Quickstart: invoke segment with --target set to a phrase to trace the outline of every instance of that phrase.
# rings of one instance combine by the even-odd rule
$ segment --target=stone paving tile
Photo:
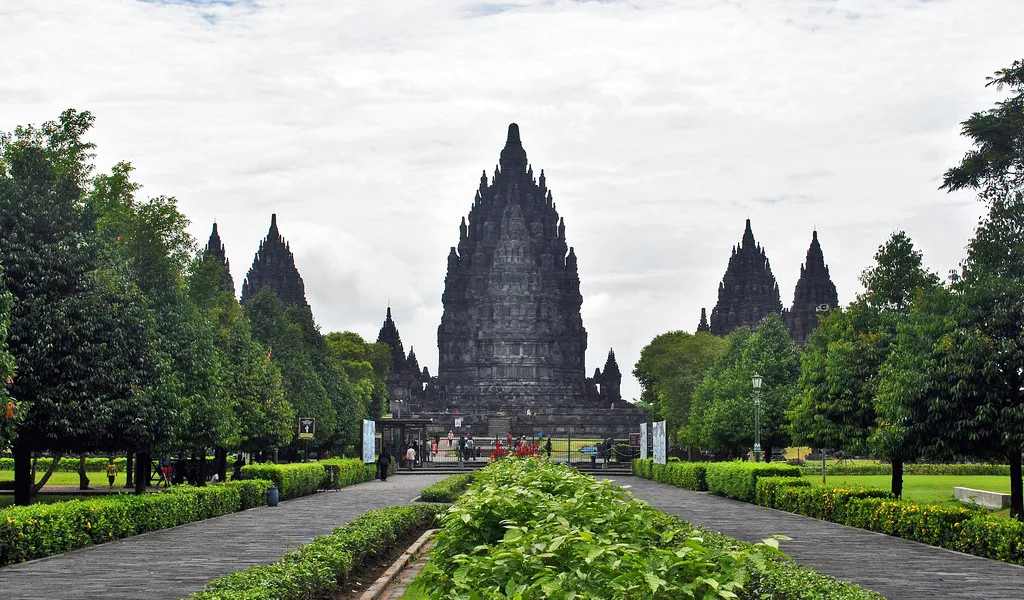
[[[1024,600],[1024,567],[972,556],[919,543],[723,498],[704,492],[694,492],[629,476],[615,479],[617,485],[628,485],[636,496],[662,511],[679,515],[682,519],[748,542],[758,542],[773,534],[784,534],[794,539],[781,543],[782,550],[800,564],[878,592],[890,600],[918,600],[942,598],[999,600]]]
[[[327,534],[366,511],[391,505],[409,504],[424,487],[443,479],[444,475],[404,475],[389,478],[387,482],[374,481],[280,503],[278,507],[261,507],[174,528],[150,533],[0,569],[0,600],[41,599],[178,599],[200,589],[208,582],[222,575],[255,565],[273,563],[290,550],[307,543],[317,536]]]

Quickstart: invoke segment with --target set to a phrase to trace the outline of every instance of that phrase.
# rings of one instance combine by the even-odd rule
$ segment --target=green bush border
[[[405,535],[427,529],[439,514],[447,510],[447,504],[418,504],[410,506],[395,506],[368,511],[344,526],[337,528],[331,535],[318,537],[312,542],[286,554],[280,561],[269,565],[257,566],[219,578],[207,584],[204,590],[188,596],[188,600],[215,600],[253,598],[271,598],[278,600],[325,598],[340,590],[352,572],[373,555],[386,553]]]
[[[462,495],[473,481],[474,476],[471,472],[464,474],[460,474],[452,475],[423,489],[420,495],[420,500],[424,502],[429,502],[452,503]]]
[[[685,489],[700,491],[707,491],[706,470],[711,463],[703,462],[683,462],[676,460],[671,460],[665,465],[655,465],[652,458],[646,459],[635,459],[632,464],[633,474],[662,483],[667,483]]]
[[[762,477],[798,477],[802,475],[799,468],[785,463],[754,463],[738,462],[709,463],[706,475],[708,491],[715,494],[747,502],[754,501],[757,480]]]
[[[269,481],[254,480],[203,487],[175,486],[162,492],[139,495],[121,495],[26,506],[13,506],[0,510],[0,566],[40,558],[135,535],[219,516],[266,503],[266,490],[270,485]]]
[[[1009,465],[981,464],[918,464],[913,463],[904,465],[904,475],[942,475],[965,476],[983,475],[1000,476],[1009,476]],[[827,466],[826,475],[891,475],[892,469],[890,464],[834,464]],[[821,471],[820,464],[801,467],[804,473],[820,475]]]

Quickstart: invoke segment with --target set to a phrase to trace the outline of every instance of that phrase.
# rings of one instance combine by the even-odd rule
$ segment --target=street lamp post
[[[762,382],[762,377],[755,372],[752,377],[752,381],[754,393],[755,415],[755,441],[753,450],[754,454],[755,462],[760,462],[761,447],[760,440],[760,415],[761,401],[760,394]]]

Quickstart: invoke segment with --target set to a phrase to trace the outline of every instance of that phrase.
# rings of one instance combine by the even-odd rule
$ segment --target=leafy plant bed
[[[506,459],[479,471],[470,489],[443,515],[434,550],[416,585],[431,597],[456,598],[597,598],[646,599],[690,597],[700,598],[849,599],[879,599],[876,594],[786,562],[774,539],[753,546],[692,526],[636,500],[625,490],[563,466],[536,459]]]

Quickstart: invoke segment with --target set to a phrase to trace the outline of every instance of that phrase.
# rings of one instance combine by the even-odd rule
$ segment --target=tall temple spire
[[[706,309],[702,307],[701,310],[701,314],[697,332],[711,332],[706,313]]]
[[[386,311],[386,316],[378,335],[377,342],[386,344],[390,347],[391,368],[386,383],[390,410],[396,417],[400,417],[406,412],[412,409],[410,403],[419,399],[423,395],[422,383],[426,376],[420,372],[415,353],[411,347],[408,355],[405,354],[398,328],[393,319],[390,305]]]
[[[230,272],[230,265],[226,255],[226,249],[219,235],[217,223],[214,222],[209,240],[204,250],[205,254],[216,258],[224,267],[223,276],[221,282],[220,289],[225,292],[229,292],[233,297],[236,294],[233,279]]]
[[[816,230],[812,234],[812,239],[806,255],[805,263],[801,267],[800,276],[795,288],[792,308],[784,312],[784,319],[789,330],[796,343],[800,345],[806,344],[812,330],[818,325],[819,317],[839,305],[836,288],[830,278],[829,270],[825,262]]]
[[[601,375],[602,381],[602,395],[607,400],[621,400],[621,372],[617,363],[613,349],[610,349]]]
[[[734,247],[727,269],[719,288],[718,301],[712,312],[710,320],[710,331],[716,335],[726,335],[741,326],[755,327],[762,318],[771,313],[782,315],[782,306],[778,287],[764,250],[756,243],[749,218],[747,220],[741,243],[738,247]]]
[[[279,232],[275,213],[273,214],[267,236],[261,243],[242,287],[241,301],[243,304],[257,295],[263,287],[270,287],[284,304],[304,308],[310,308],[305,297],[304,282],[296,267],[294,257],[289,246]]]
[[[582,322],[577,257],[565,241],[565,226],[550,199],[546,175],[541,176],[542,187],[532,176],[517,124],[511,123],[500,159],[500,170],[489,186],[482,178],[469,214],[466,236],[460,222],[460,246],[450,252],[442,302],[444,311],[438,332],[439,364],[436,381],[438,394],[457,399],[465,406],[492,403],[499,411],[516,402],[536,401],[540,406],[566,400],[580,406],[586,394],[585,352],[588,338]]]

